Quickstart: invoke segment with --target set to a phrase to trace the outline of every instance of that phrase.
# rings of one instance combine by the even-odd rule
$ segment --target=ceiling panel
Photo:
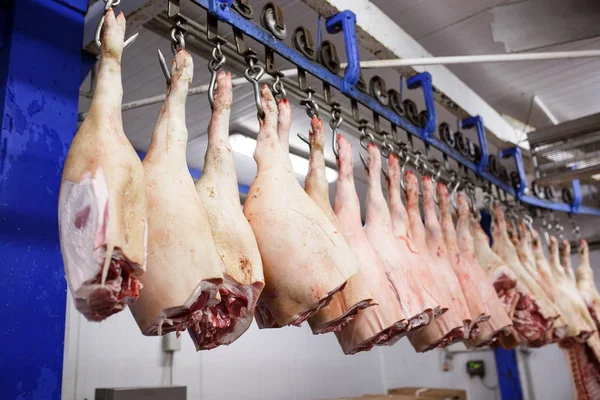
[[[597,100],[599,81],[596,74],[600,69],[600,59],[577,59],[528,62],[458,65],[448,66],[454,73],[500,113],[508,114],[525,122],[528,116],[532,97],[537,94],[546,105],[561,121],[574,119],[600,111],[600,104]],[[408,8],[398,7],[396,1],[374,0],[375,4],[388,14],[400,26],[416,39],[434,56],[501,54],[505,53],[504,43],[494,42],[491,25],[494,21],[493,7],[509,3],[505,1],[453,0],[446,1],[422,0]],[[600,38],[594,38],[585,40],[547,47],[543,51],[556,51],[600,48]],[[532,110],[529,123],[534,126],[540,127],[550,124],[549,119],[539,110]],[[524,26],[523,34],[527,33]]]

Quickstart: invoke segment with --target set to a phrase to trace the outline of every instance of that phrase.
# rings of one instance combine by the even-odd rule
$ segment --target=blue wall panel
[[[0,145],[0,399],[60,399],[61,389],[66,303],[66,287],[58,240],[57,207],[62,168],[68,148],[77,128],[78,93],[82,71],[81,53],[84,15],[87,0],[69,0],[67,5],[51,0],[0,1],[0,112],[1,120]]]

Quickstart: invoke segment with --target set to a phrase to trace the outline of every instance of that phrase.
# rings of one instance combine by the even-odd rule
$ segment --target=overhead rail
[[[577,214],[590,214],[600,216],[600,210],[581,205],[581,193],[579,181],[575,180],[563,196],[569,202],[560,202],[529,195],[521,150],[518,146],[491,156],[488,152],[483,121],[478,115],[460,120],[458,131],[454,132],[445,124],[437,125],[432,76],[426,72],[417,74],[407,79],[406,83],[409,90],[421,90],[426,108],[420,112],[411,100],[402,98],[399,88],[388,88],[380,77],[373,77],[368,84],[361,79],[361,66],[355,29],[356,17],[350,10],[342,11],[326,19],[325,28],[329,34],[343,34],[347,63],[345,71],[341,74],[341,65],[335,46],[326,40],[315,45],[310,32],[302,26],[293,30],[286,26],[281,9],[273,3],[267,3],[262,10],[261,26],[252,20],[253,10],[248,2],[225,0],[190,0],[208,11],[207,38],[217,47],[226,41],[218,35],[218,22],[225,22],[233,27],[235,45],[239,54],[248,62],[249,68],[256,68],[255,61],[258,55],[245,44],[244,36],[251,38],[265,47],[265,68],[267,73],[275,77],[281,72],[274,69],[276,54],[297,66],[300,90],[310,98],[314,90],[307,85],[306,75],[310,74],[323,82],[325,102],[332,108],[339,106],[333,99],[332,89],[336,89],[351,100],[353,120],[359,125],[361,144],[376,142],[399,155],[401,162],[410,163],[432,174],[444,171],[448,181],[457,179],[457,174],[448,174],[441,162],[429,158],[428,149],[432,147],[438,149],[444,156],[452,158],[467,171],[472,171],[477,178],[486,182],[485,187],[495,186],[497,195],[510,196],[525,205]],[[411,146],[412,138],[407,144],[398,140],[398,128],[423,141],[426,150],[424,155],[414,151]],[[513,158],[516,166],[516,172],[510,175],[499,164],[499,158]],[[479,143],[471,143],[461,134],[460,129],[475,129]],[[372,123],[359,114],[359,103],[372,112]],[[391,123],[391,132],[383,131],[380,127],[381,117]],[[288,32],[292,32],[294,49],[283,42]],[[467,185],[474,185],[464,174],[460,178]],[[178,0],[169,1],[178,5]],[[261,109],[257,103],[259,117]]]
[[[528,53],[506,54],[482,55],[447,56],[437,57],[410,58],[398,59],[361,61],[360,67],[365,69],[372,68],[406,67],[413,66],[436,65],[470,64],[477,63],[496,63],[564,59],[589,58],[600,57],[600,50],[582,50],[578,51],[546,52]],[[342,62],[341,66],[344,68],[347,64]]]

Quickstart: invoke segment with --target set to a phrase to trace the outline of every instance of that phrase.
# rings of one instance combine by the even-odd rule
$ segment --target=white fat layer
[[[61,250],[63,257],[67,279],[71,292],[75,298],[84,298],[89,295],[89,291],[81,289],[85,282],[96,277],[101,270],[107,231],[103,236],[99,236],[103,226],[104,211],[108,201],[108,186],[102,168],[98,168],[94,177],[91,172],[85,176],[79,184],[68,180],[62,182],[59,200],[59,229]],[[85,224],[78,230],[75,225],[77,214],[89,207],[89,215]]]

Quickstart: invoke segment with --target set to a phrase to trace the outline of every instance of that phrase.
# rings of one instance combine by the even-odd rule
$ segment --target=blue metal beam
[[[356,40],[354,29],[348,25],[352,22],[353,13],[345,11],[336,16],[329,18],[327,28],[330,33],[341,31],[350,36],[344,38],[349,67],[343,77],[334,74],[318,63],[308,59],[299,52],[291,48],[250,20],[245,19],[230,7],[231,1],[227,0],[191,0],[205,9],[220,20],[235,27],[247,36],[272,49],[278,54],[300,68],[337,89],[348,97],[355,100],[402,129],[441,151],[465,166],[484,179],[516,198],[518,193],[510,186],[494,176],[484,169],[487,160],[483,160],[476,164],[467,159],[433,135],[435,128],[435,108],[432,94],[431,81],[415,82],[416,77],[409,78],[409,87],[416,87],[415,83],[420,83],[424,93],[429,118],[425,129],[415,126],[389,108],[384,106],[371,96],[359,90],[353,82],[355,82],[358,44]],[[524,184],[521,193],[518,197],[523,203],[559,211],[590,214],[600,216],[600,210],[589,207],[580,207],[575,211],[571,205],[547,201],[523,194],[527,181],[523,179]],[[474,124],[478,129],[478,136],[480,140],[480,148],[486,151],[487,145],[481,136],[484,134],[483,125],[479,126],[481,121],[467,119],[466,124]]]
[[[82,74],[81,41],[87,0],[68,0],[69,6],[55,1],[41,0],[11,0],[2,2],[0,13],[0,265],[2,276],[0,283],[0,399],[61,399],[61,391],[66,303],[66,288],[58,238],[57,207],[62,168],[69,146],[77,128],[78,93]]]

